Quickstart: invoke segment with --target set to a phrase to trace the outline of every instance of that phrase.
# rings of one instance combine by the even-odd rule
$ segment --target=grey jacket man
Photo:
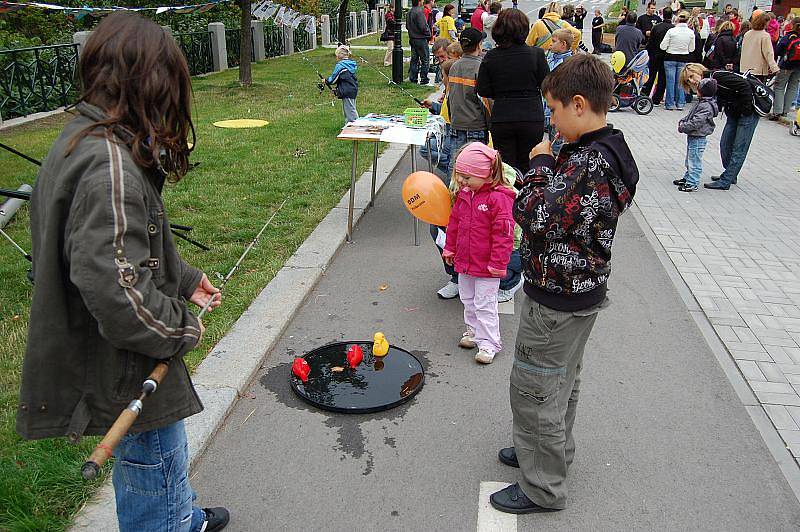
[[[16,427],[22,438],[34,439],[66,435],[75,442],[83,435],[103,435],[137,392],[159,359],[173,358],[169,372],[134,424],[132,433],[163,427],[203,410],[181,357],[196,345],[201,335],[198,320],[188,309],[185,301],[199,284],[203,273],[187,265],[178,255],[161,198],[164,176],[144,171],[135,164],[125,141],[130,139],[119,127],[113,132],[101,127],[80,140],[68,156],[67,149],[75,134],[105,117],[100,109],[82,102],[77,107],[79,115],[69,123],[52,147],[40,171],[31,200],[31,222],[34,288]]]
[[[719,114],[719,109],[715,100],[713,97],[702,97],[692,109],[687,116],[681,119],[678,124],[678,131],[689,136],[700,137],[706,137],[713,133],[715,126],[714,118]]]
[[[431,33],[430,28],[426,20],[423,8],[420,6],[415,6],[410,9],[407,16],[406,26],[409,34],[409,39],[431,39]]]

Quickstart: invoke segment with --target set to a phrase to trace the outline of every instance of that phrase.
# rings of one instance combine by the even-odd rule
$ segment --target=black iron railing
[[[356,18],[357,23],[356,26],[356,32],[357,30],[356,36],[363,35],[367,33],[365,26],[365,22],[364,18],[359,11]]]
[[[266,57],[273,57],[280,56],[285,54],[285,48],[284,33],[282,27],[278,27],[274,23],[270,22],[264,25],[264,31],[265,51]]]
[[[350,17],[348,13],[348,17],[346,18],[347,24],[346,35],[346,39],[349,40],[356,36],[355,32],[356,28],[354,26],[353,21],[353,17]],[[356,19],[358,18],[357,16]]]
[[[78,57],[78,44],[65,44],[0,51],[0,109],[3,119],[7,119],[50,110],[73,103],[77,98],[76,68]]]
[[[198,31],[200,32],[178,33],[174,36],[185,56],[192,76],[207,73],[213,71],[213,61],[211,43],[211,33],[207,31]]]
[[[241,29],[226,29],[225,32],[228,68],[239,67],[240,61],[241,37]],[[253,35],[251,31],[251,43],[250,47],[251,61],[255,61],[253,41]]]
[[[294,29],[293,36],[294,48],[295,52],[300,51],[304,51],[312,49],[312,34],[310,34],[306,31],[304,26]]]

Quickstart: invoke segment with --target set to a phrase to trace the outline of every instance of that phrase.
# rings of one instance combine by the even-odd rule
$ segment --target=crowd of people
[[[652,2],[647,5],[645,14],[637,17],[635,13],[623,10],[615,37],[615,48],[624,52],[628,61],[641,49],[647,49],[649,57],[649,79],[644,89],[657,106],[664,102],[665,109],[683,110],[687,96],[679,81],[680,74],[688,63],[700,63],[710,70],[722,69],[733,72],[749,73],[772,86],[775,93],[774,108],[769,116],[770,120],[779,120],[800,103],[800,41],[798,37],[797,16],[785,20],[771,12],[754,9],[748,20],[743,20],[737,9],[728,4],[718,16],[706,13],[698,7],[686,12],[679,4],[665,6],[658,14],[656,4]]]

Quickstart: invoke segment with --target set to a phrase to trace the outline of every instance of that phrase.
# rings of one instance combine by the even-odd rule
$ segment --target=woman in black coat
[[[703,61],[704,66],[712,70],[718,70],[723,69],[730,70],[734,70],[739,62],[739,50],[737,46],[736,38],[733,36],[734,26],[730,21],[724,21],[719,27],[716,34],[707,40],[705,48],[705,57]]]
[[[524,174],[528,171],[530,164],[529,154],[532,148],[542,140],[544,129],[544,117],[540,85],[549,71],[544,53],[540,48],[527,46],[525,42],[530,26],[528,19],[522,10],[506,9],[501,11],[492,29],[492,33],[497,45],[486,54],[479,69],[476,89],[480,97],[494,99],[491,111],[491,124],[490,129],[494,146],[501,154],[503,161],[516,168]]]

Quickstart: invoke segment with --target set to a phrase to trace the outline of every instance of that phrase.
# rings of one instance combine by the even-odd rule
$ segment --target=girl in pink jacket
[[[457,156],[453,176],[460,186],[448,222],[446,243],[443,255],[444,260],[453,266],[459,275],[459,295],[464,307],[464,320],[467,327],[458,345],[465,348],[479,348],[474,360],[488,365],[502,348],[499,325],[497,294],[500,281],[506,274],[506,268],[512,251],[514,224],[512,208],[516,193],[514,189],[503,184],[502,162],[498,152],[479,142],[474,142],[464,146]]]

